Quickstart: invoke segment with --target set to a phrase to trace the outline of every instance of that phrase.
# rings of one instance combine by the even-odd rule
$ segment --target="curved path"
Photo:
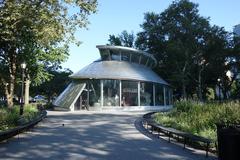
[[[141,117],[143,113],[129,112],[90,112],[86,111],[78,112],[56,112],[50,111],[47,118],[42,121],[32,132],[28,132],[20,135],[19,139],[16,137],[12,139],[8,142],[0,143],[0,159],[70,159],[77,160],[81,159],[88,160],[109,159],[116,160],[121,159],[125,160],[129,159],[144,160],[156,159],[167,160],[171,159],[188,160],[192,159],[196,160],[201,159],[205,159],[205,151],[200,151],[187,149],[183,149],[182,146],[170,143],[162,139],[158,139],[150,135],[141,127],[139,117]],[[206,159],[214,159],[216,158],[210,157]]]

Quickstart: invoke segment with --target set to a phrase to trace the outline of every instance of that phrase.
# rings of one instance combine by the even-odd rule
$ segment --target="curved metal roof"
[[[155,67],[157,65],[157,61],[155,57],[151,54],[147,53],[148,52],[143,51],[128,47],[120,46],[103,45],[102,45],[97,45],[96,48],[98,48],[100,52],[101,55],[101,51],[105,49],[110,50],[117,50],[123,52],[121,53],[136,54],[142,55],[147,58],[150,58],[154,63],[153,67]]]
[[[96,61],[85,67],[76,73],[72,74],[70,77],[74,79],[111,79],[132,80],[145,81],[159,83],[167,85],[170,85],[165,81],[149,68],[145,67],[145,66],[133,63],[131,63],[123,61]]]

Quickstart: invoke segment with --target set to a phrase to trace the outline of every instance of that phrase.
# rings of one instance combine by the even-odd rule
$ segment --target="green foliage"
[[[122,46],[129,47],[135,47],[134,45],[135,41],[135,37],[133,32],[129,33],[125,30],[121,32],[121,34],[117,36],[113,35],[109,35],[109,39],[108,40],[110,43],[110,45]]]
[[[202,101],[204,97],[206,100],[207,87],[214,88],[216,85],[218,77],[222,79],[223,88],[227,88],[229,80],[227,79],[225,74],[229,67],[225,65],[226,59],[228,57],[235,59],[231,51],[233,43],[231,34],[225,31],[224,28],[216,26],[211,26],[209,22],[209,18],[206,18],[200,15],[198,9],[198,4],[192,2],[188,0],[176,0],[165,10],[159,14],[150,12],[145,14],[144,21],[141,26],[143,30],[137,34],[136,43],[136,47],[154,54],[159,64],[155,71],[158,73],[172,85],[184,99],[197,93],[198,98]]]
[[[50,80],[45,82],[40,85],[36,86],[33,86],[31,90],[31,95],[35,96],[38,95],[42,95],[46,96],[48,101],[51,101],[54,96],[56,96],[60,94],[67,86],[70,82],[71,81],[69,77],[72,73],[72,71],[70,70],[58,71],[52,70],[48,70],[48,73],[51,74]]]
[[[18,124],[18,120],[22,117],[19,114],[19,106],[15,106],[10,109],[5,107],[1,107],[0,110],[0,131],[1,131],[16,127]],[[28,105],[24,106],[24,112],[23,116],[24,122],[28,122],[30,121],[37,116],[39,112],[38,111],[35,106],[31,105]]]
[[[77,28],[86,28],[88,21],[88,15],[96,12],[97,0],[88,0],[76,1],[70,0],[44,1],[34,0],[36,1],[23,0],[19,1],[13,0],[14,1],[7,0],[0,2],[0,60],[0,83],[7,87],[4,88],[7,97],[9,97],[7,102],[9,106],[12,106],[12,100],[14,93],[16,80],[20,75],[21,71],[19,66],[24,60],[28,66],[25,71],[26,77],[36,84],[40,84],[45,81],[49,80],[50,75],[47,71],[47,68],[52,67],[58,68],[63,61],[65,61],[68,56],[68,48],[70,43],[74,43],[79,44],[79,41],[75,38],[74,34]]]
[[[155,116],[155,120],[159,123],[165,126],[171,127],[194,134],[209,138],[216,140],[216,124],[222,124],[226,125],[233,124],[240,124],[240,109],[239,102],[229,102],[218,104],[220,103],[208,103],[204,104],[193,101],[179,101],[174,104],[174,108],[169,112],[161,113],[157,113]]]

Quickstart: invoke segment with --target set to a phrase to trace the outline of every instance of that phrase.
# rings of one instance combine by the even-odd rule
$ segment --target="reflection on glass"
[[[135,63],[139,64],[140,55],[136,54],[132,54],[131,60],[134,64]]]
[[[120,86],[119,88],[120,81],[118,80],[103,80],[103,105],[106,106],[119,106],[120,102]]]
[[[105,49],[101,50],[101,56],[102,60],[106,61],[109,60],[110,60],[109,53],[109,51]]]
[[[113,60],[120,61],[121,57],[120,58],[120,53],[115,51],[110,50],[110,54],[111,60]]]
[[[173,103],[172,97],[173,93],[172,94],[172,89],[169,89],[169,104],[172,105]]]
[[[126,53],[122,53],[121,55],[122,59],[122,61],[130,61],[130,54]]]
[[[158,106],[164,105],[164,93],[163,86],[159,84],[155,84],[155,105]]]
[[[140,64],[145,65],[146,65],[148,58],[146,56],[142,56],[141,59],[141,60]]]
[[[165,86],[165,95],[166,101],[166,105],[169,105],[169,88]]]
[[[142,82],[140,84],[140,105],[143,106],[153,106],[153,87],[152,83]]]
[[[122,81],[122,106],[138,106],[138,84],[137,82],[129,81]]]
[[[90,80],[88,84],[87,83],[87,87],[89,92],[89,106],[92,107],[100,107],[100,80]]]

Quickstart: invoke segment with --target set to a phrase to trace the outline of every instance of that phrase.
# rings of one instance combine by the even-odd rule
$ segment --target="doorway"
[[[88,101],[89,97],[88,99],[88,93],[86,89],[84,89],[78,98],[74,105],[74,110],[84,110],[88,109]]]

